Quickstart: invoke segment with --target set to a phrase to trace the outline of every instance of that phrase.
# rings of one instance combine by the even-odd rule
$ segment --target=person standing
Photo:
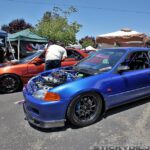
[[[61,61],[65,59],[67,57],[67,53],[64,47],[63,48],[63,44],[59,42],[59,44],[57,41],[57,44],[51,44],[53,43],[49,44],[49,45],[46,50],[45,59],[45,70],[48,70],[56,68],[61,67]]]

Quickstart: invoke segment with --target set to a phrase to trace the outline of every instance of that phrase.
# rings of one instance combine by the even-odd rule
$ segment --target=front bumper
[[[23,107],[27,121],[35,126],[42,128],[46,128],[61,127],[65,125],[66,117],[66,113],[69,102],[69,100],[67,99],[62,99],[59,101],[47,102],[34,98],[28,91],[26,87],[23,89],[23,93],[25,100],[23,104]]]
[[[50,128],[59,127],[63,127],[65,125],[65,121],[67,120],[64,119],[60,120],[48,121],[44,121],[32,116],[27,112],[26,105],[24,102],[23,105],[24,112],[26,116],[26,120],[33,125],[41,128],[48,128],[46,129]]]

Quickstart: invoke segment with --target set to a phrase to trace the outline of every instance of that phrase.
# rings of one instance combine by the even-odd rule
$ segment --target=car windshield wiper
[[[89,68],[84,69],[86,68],[81,68],[77,70],[82,73],[84,73],[90,75],[96,74],[95,73],[95,69]]]
[[[110,66],[103,68],[97,70],[96,73],[100,73],[108,71],[112,69],[112,67]]]

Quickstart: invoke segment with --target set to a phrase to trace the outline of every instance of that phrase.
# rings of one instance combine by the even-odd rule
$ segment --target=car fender
[[[13,75],[17,76],[21,81],[21,77],[17,74],[13,73],[3,73],[5,74],[1,74],[0,77],[10,75],[10,76]]]
[[[84,93],[86,93],[91,92],[96,93],[101,97],[103,104],[103,108],[102,113],[103,113],[107,110],[106,103],[104,96],[104,94],[96,89],[86,89],[88,90],[84,90],[77,92],[79,93],[76,93],[69,98],[69,102],[67,107],[68,107],[70,103],[71,103],[74,98]]]
[[[81,94],[81,93],[90,92],[92,91],[98,93],[100,95],[104,102],[105,106],[107,106],[105,99],[105,94],[101,85],[102,81],[101,80],[95,83],[95,82],[97,79],[97,77],[90,76],[90,77],[85,78],[80,80],[74,81],[73,82],[64,84],[52,89],[52,90],[49,91],[54,92],[55,92],[61,95],[62,99],[66,99],[65,100],[67,104],[67,105],[71,102],[73,98]],[[97,76],[99,76],[98,74]]]
[[[9,74],[10,73],[11,74],[15,74],[19,76],[21,76],[27,72],[27,65],[23,65],[19,66],[17,65],[13,65],[11,66],[7,66],[0,68],[0,72],[1,76],[3,74]],[[22,69],[23,68],[25,69]]]

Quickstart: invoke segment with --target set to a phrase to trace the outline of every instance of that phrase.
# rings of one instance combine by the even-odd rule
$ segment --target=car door
[[[39,73],[44,71],[45,65],[45,60],[41,59],[43,58],[38,57],[32,61],[31,62],[27,64],[27,74],[28,78],[30,78],[38,74]]]
[[[28,76],[29,78],[38,74],[39,73],[44,71],[44,68],[45,64],[43,63],[41,64],[28,64]]]
[[[145,58],[145,63],[144,61],[140,62],[143,63],[143,68],[138,68],[137,65],[138,64],[135,60],[135,64],[133,64],[130,61],[130,65],[132,64],[134,68],[135,69],[131,68],[132,69],[121,73],[119,73],[117,72],[113,74],[112,75],[111,79],[108,84],[111,90],[108,95],[109,103],[109,104],[111,107],[117,105],[140,98],[141,98],[150,94],[150,75],[149,60],[148,51],[137,51],[139,52],[135,52],[135,54],[139,53],[144,54]],[[144,65],[147,65],[145,68]],[[137,59],[138,61],[138,56]]]

